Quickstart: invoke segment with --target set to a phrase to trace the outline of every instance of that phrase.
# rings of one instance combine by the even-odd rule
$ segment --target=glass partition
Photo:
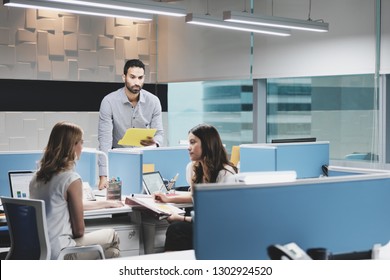
[[[233,145],[238,145],[244,143],[252,143],[253,135],[253,87],[251,79],[243,81],[225,81],[201,82],[179,83],[170,83],[168,86],[168,100],[169,146],[174,146],[187,141],[187,132],[194,126],[201,123],[207,123],[215,126],[218,130],[229,154]]]
[[[374,88],[374,75],[352,75],[350,76],[312,77],[300,78],[269,79],[267,83],[267,142],[277,138],[315,137],[319,140],[330,141],[330,158],[338,160],[359,160],[378,161],[378,117],[377,101]]]

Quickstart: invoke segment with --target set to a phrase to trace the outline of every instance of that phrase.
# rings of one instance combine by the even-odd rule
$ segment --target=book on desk
[[[169,203],[156,202],[152,195],[133,194],[132,196],[127,196],[125,200],[125,204],[130,205],[134,210],[135,208],[144,209],[150,211],[159,219],[164,219],[174,213],[177,214],[184,215],[186,211]]]

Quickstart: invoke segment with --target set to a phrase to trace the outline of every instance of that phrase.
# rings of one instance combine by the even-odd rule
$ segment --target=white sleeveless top
[[[51,259],[57,259],[61,249],[70,246],[75,246],[76,244],[73,239],[72,230],[68,206],[67,200],[65,200],[65,194],[67,191],[70,184],[75,181],[81,179],[80,175],[72,170],[59,173],[53,176],[49,182],[45,184],[41,181],[37,181],[35,175],[30,184],[29,190],[30,192],[30,198],[36,199],[40,199],[45,201],[46,212],[48,231],[51,247]]]

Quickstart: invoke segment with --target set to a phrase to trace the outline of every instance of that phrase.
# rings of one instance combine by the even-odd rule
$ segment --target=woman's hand
[[[101,190],[108,187],[108,183],[107,178],[106,176],[100,176],[99,180],[98,189]]]
[[[106,200],[106,207],[104,208],[118,208],[124,206],[123,202],[118,200]]]
[[[175,213],[171,214],[171,215],[167,217],[167,219],[169,222],[180,221],[184,221],[184,217],[183,215],[179,215]]]
[[[155,192],[157,193],[153,193],[153,197],[156,202],[161,202],[166,203],[170,202],[170,198],[165,194],[160,192]]]

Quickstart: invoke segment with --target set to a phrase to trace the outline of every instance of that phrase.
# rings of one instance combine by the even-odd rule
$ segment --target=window
[[[378,141],[377,137],[378,125],[378,113],[374,88],[374,75],[352,75],[350,76],[314,77],[298,78],[270,79],[267,82],[267,143],[276,138],[316,137],[318,141],[330,141],[330,158],[338,160],[344,159],[351,160],[361,160],[378,161]]]
[[[169,146],[175,146],[182,140],[186,140],[188,132],[193,126],[202,123],[207,123],[216,127],[220,134],[223,142],[226,146],[227,152],[230,153],[232,145],[238,145],[244,143],[252,143],[253,135],[252,123],[253,115],[253,87],[251,79],[243,81],[227,81],[205,82],[175,83],[168,84],[168,102]]]

